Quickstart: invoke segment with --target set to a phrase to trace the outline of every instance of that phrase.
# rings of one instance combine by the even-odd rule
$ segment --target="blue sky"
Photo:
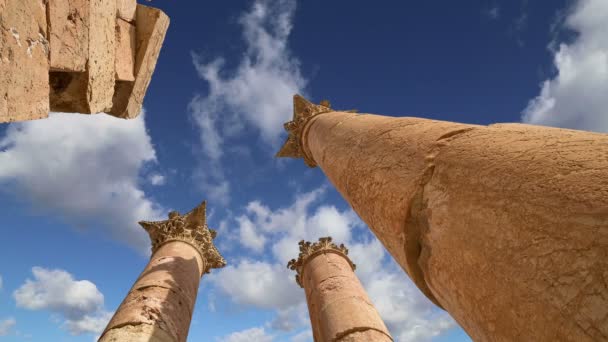
[[[448,314],[434,307],[414,286],[328,182],[319,169],[308,169],[301,160],[277,160],[273,156],[285,137],[281,124],[291,118],[291,96],[299,92],[315,102],[328,98],[334,107],[395,116],[413,116],[480,124],[520,122],[608,132],[608,4],[603,0],[581,0],[421,2],[387,1],[375,6],[363,1],[328,1],[263,0],[179,3],[161,0],[147,3],[164,9],[172,21],[144,106],[144,114],[129,122],[104,115],[54,114],[47,120],[0,125],[0,210],[3,216],[0,273],[0,341],[91,341],[99,334],[148,260],[149,240],[136,221],[164,218],[169,210],[188,211],[203,199],[208,200],[210,226],[218,228],[218,247],[230,265],[203,277],[189,336],[192,341],[311,341],[303,291],[296,284],[285,263],[297,254],[297,240],[330,235],[349,246],[361,280],[396,341],[469,341]]]

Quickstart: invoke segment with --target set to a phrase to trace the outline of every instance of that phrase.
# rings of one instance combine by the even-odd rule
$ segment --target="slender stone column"
[[[169,220],[157,222],[139,222],[148,232],[152,241],[152,255],[150,261],[133,286],[107,326],[99,341],[104,342],[119,341],[148,342],[186,342],[201,276],[211,269],[225,266],[225,261],[212,242],[217,233],[206,225],[205,201],[199,206],[183,216],[176,212],[169,213]]]
[[[393,341],[386,327],[354,273],[355,266],[348,257],[348,250],[342,245],[338,246],[333,243],[331,237],[322,238],[316,243],[300,241],[300,252],[297,260],[293,259],[288,263],[288,267],[297,272],[296,281],[305,290],[313,332],[315,342],[335,341],[362,342],[373,341],[378,342]]]
[[[327,102],[317,106],[296,95],[294,102],[294,120],[284,125],[290,134],[278,157],[302,157],[310,167],[319,166],[338,190],[427,297],[448,311],[475,341],[588,341],[608,339],[608,135],[519,124],[480,126],[405,117],[390,117],[332,110]]]

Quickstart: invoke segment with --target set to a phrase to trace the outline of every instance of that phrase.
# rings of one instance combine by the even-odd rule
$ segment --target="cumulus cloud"
[[[13,292],[13,296],[18,307],[33,310],[46,310],[65,318],[64,326],[74,335],[86,333],[100,333],[106,325],[112,314],[104,310],[104,296],[93,283],[87,280],[75,280],[71,274],[63,270],[57,269],[47,269],[40,267],[32,267],[33,279],[27,279],[23,285]]]
[[[256,236],[262,236],[272,251],[271,260],[251,258],[242,260],[237,264],[215,272],[211,277],[213,285],[239,305],[275,311],[276,317],[266,325],[276,331],[298,331],[309,325],[304,293],[294,280],[295,274],[286,268],[286,262],[298,256],[298,240],[316,241],[320,237],[331,235],[337,243],[345,243],[349,249],[352,261],[358,265],[356,273],[382,317],[397,341],[425,341],[439,335],[456,326],[452,318],[446,313],[436,308],[416,287],[388,255],[379,241],[370,234],[356,215],[350,209],[341,210],[321,202],[325,189],[321,188],[307,193],[299,194],[291,205],[273,210],[261,201],[252,201],[243,210],[243,214],[235,218],[237,230],[244,221]],[[251,241],[235,241],[250,249]],[[305,334],[298,338],[306,339]]]
[[[193,61],[200,77],[209,84],[209,92],[206,96],[196,95],[190,103],[190,110],[193,120],[200,131],[202,150],[206,158],[205,174],[201,176],[204,189],[227,197],[229,193],[229,185],[222,172],[221,159],[224,153],[223,146],[226,140],[242,132],[245,127],[253,127],[264,142],[276,147],[283,129],[283,123],[291,118],[293,93],[301,93],[307,82],[300,73],[298,60],[292,55],[288,47],[288,38],[291,31],[296,4],[295,0],[259,0],[254,2],[250,10],[240,17],[239,22],[241,26],[246,47],[244,53],[235,70],[225,70],[225,60],[221,57],[208,62],[198,55],[194,55]]]
[[[166,179],[164,175],[158,174],[154,173],[156,174],[150,174],[148,178],[150,183],[153,185],[164,185],[166,181]]]
[[[291,338],[291,342],[305,342],[312,341],[313,339],[313,335],[311,330],[305,330],[295,335]]]
[[[144,114],[133,120],[124,120],[105,115],[80,115],[56,113],[44,120],[11,124],[0,140],[0,184],[19,193],[20,197],[29,200],[33,207],[46,213],[57,214],[67,221],[79,227],[86,227],[98,224],[106,229],[112,236],[141,250],[147,252],[150,243],[145,233],[137,224],[138,220],[159,218],[161,211],[158,204],[146,197],[140,186],[142,165],[156,162],[155,151],[145,127]]]
[[[292,279],[293,275],[288,270],[285,265],[260,261],[244,260],[235,265],[229,265],[209,276],[209,281],[212,283],[236,303],[246,306],[251,306],[264,309],[286,308],[301,302],[300,290]]]
[[[263,327],[256,327],[245,330],[237,332],[232,333],[229,335],[222,338],[218,339],[218,342],[248,342],[252,341],[261,342],[271,342],[275,339],[273,336],[268,334]]]
[[[604,132],[608,132],[608,73],[608,3],[604,0],[579,0],[574,5],[565,20],[565,29],[574,31],[578,34],[572,43],[562,43],[552,42],[551,46],[554,57],[553,63],[557,73],[554,77],[546,80],[542,83],[540,95],[530,101],[523,113],[523,121],[527,123],[560,127]]]
[[[0,336],[5,336],[9,334],[14,326],[16,325],[16,321],[14,318],[10,317],[0,321]]]

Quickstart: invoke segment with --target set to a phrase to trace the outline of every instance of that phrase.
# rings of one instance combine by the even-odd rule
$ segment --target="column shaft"
[[[178,342],[186,341],[197,295],[198,288],[201,276],[206,266],[198,251],[192,245],[179,241],[171,241],[161,246],[152,256],[150,261],[133,286],[113,317],[100,340],[101,342],[120,341],[136,341]]]
[[[350,341],[354,342],[375,341],[393,341],[386,327],[370,300],[347,260],[339,254],[326,252],[313,257],[306,264],[302,273],[302,284],[305,290],[315,341]]]
[[[301,149],[307,157],[315,162],[418,286],[429,298],[447,310],[475,341],[555,340],[588,341],[608,339],[608,136],[586,132],[515,124],[477,126],[413,118],[398,118],[330,111],[313,117],[304,127],[301,137]]]

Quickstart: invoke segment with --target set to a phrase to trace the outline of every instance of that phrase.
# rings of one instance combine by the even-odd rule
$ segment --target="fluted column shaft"
[[[587,132],[514,124],[478,126],[414,118],[401,118],[333,111],[327,107],[296,103],[295,120],[286,127],[292,134],[279,156],[303,156],[310,166],[318,165],[337,189],[370,228],[417,285],[430,299],[447,310],[475,341],[551,341],[591,341],[608,339],[608,135]],[[298,112],[318,114],[302,120]]]
[[[104,342],[117,341],[186,341],[197,295],[200,280],[205,266],[205,262],[195,248],[190,245],[180,241],[172,241],[160,247],[152,256],[149,263],[138,278],[107,327],[104,336],[99,340]]]

